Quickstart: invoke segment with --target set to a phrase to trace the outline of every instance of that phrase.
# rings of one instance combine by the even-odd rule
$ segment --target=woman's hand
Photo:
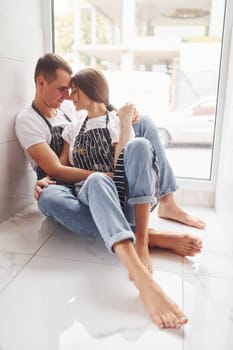
[[[138,122],[140,118],[139,112],[138,112],[136,108],[135,107],[134,114],[132,120],[132,124],[134,124]]]
[[[34,188],[34,197],[37,201],[39,198],[40,194],[44,187],[47,187],[52,184],[56,184],[56,181],[52,180],[51,181],[49,177],[45,177],[41,179],[36,181]]]
[[[120,118],[125,118],[123,117],[127,114],[125,113],[129,113],[128,116],[132,115],[131,116],[131,123],[134,124],[138,122],[140,118],[139,112],[138,111],[134,105],[134,104],[128,102],[118,110],[115,108],[120,119],[121,121],[122,119]]]
[[[130,122],[131,125],[138,117],[138,113],[134,105],[134,104],[128,102],[118,110],[118,115],[122,125],[128,124]]]

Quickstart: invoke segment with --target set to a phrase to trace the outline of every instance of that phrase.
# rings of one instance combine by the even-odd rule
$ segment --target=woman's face
[[[70,99],[72,100],[76,110],[78,111],[81,110],[88,110],[88,106],[90,105],[90,99],[82,90],[78,88],[73,84],[71,86],[71,90]]]

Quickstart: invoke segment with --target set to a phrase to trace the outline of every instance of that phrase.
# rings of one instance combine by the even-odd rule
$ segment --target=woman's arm
[[[119,156],[121,151],[125,146],[127,143],[131,138],[132,126],[132,122],[134,119],[137,112],[133,104],[128,103],[119,109],[118,114],[120,121],[120,133],[119,142],[115,144],[114,165],[116,165]]]

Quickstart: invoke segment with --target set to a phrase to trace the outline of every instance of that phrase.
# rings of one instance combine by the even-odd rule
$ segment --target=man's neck
[[[57,115],[57,109],[49,107],[44,101],[38,98],[35,98],[33,102],[33,104],[40,113],[44,116],[48,118],[51,118]]]

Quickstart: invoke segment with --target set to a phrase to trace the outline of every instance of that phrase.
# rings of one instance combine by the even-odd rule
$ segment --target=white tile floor
[[[100,240],[86,239],[75,236],[52,221],[43,217],[37,209],[35,204],[0,225],[0,350],[64,350],[129,349],[184,350],[233,350],[233,256],[224,238],[224,229],[220,229],[216,215],[212,209],[191,207],[187,208],[190,212],[203,218],[207,223],[207,227],[204,231],[188,228],[176,223],[158,219],[154,213],[150,223],[157,228],[193,233],[203,238],[204,246],[202,254],[192,258],[182,258],[167,251],[155,250],[151,253],[154,269],[154,277],[172,299],[176,301],[189,317],[189,323],[182,330],[161,330],[152,324],[143,308],[133,284],[128,279],[127,273],[115,256],[109,254]]]

